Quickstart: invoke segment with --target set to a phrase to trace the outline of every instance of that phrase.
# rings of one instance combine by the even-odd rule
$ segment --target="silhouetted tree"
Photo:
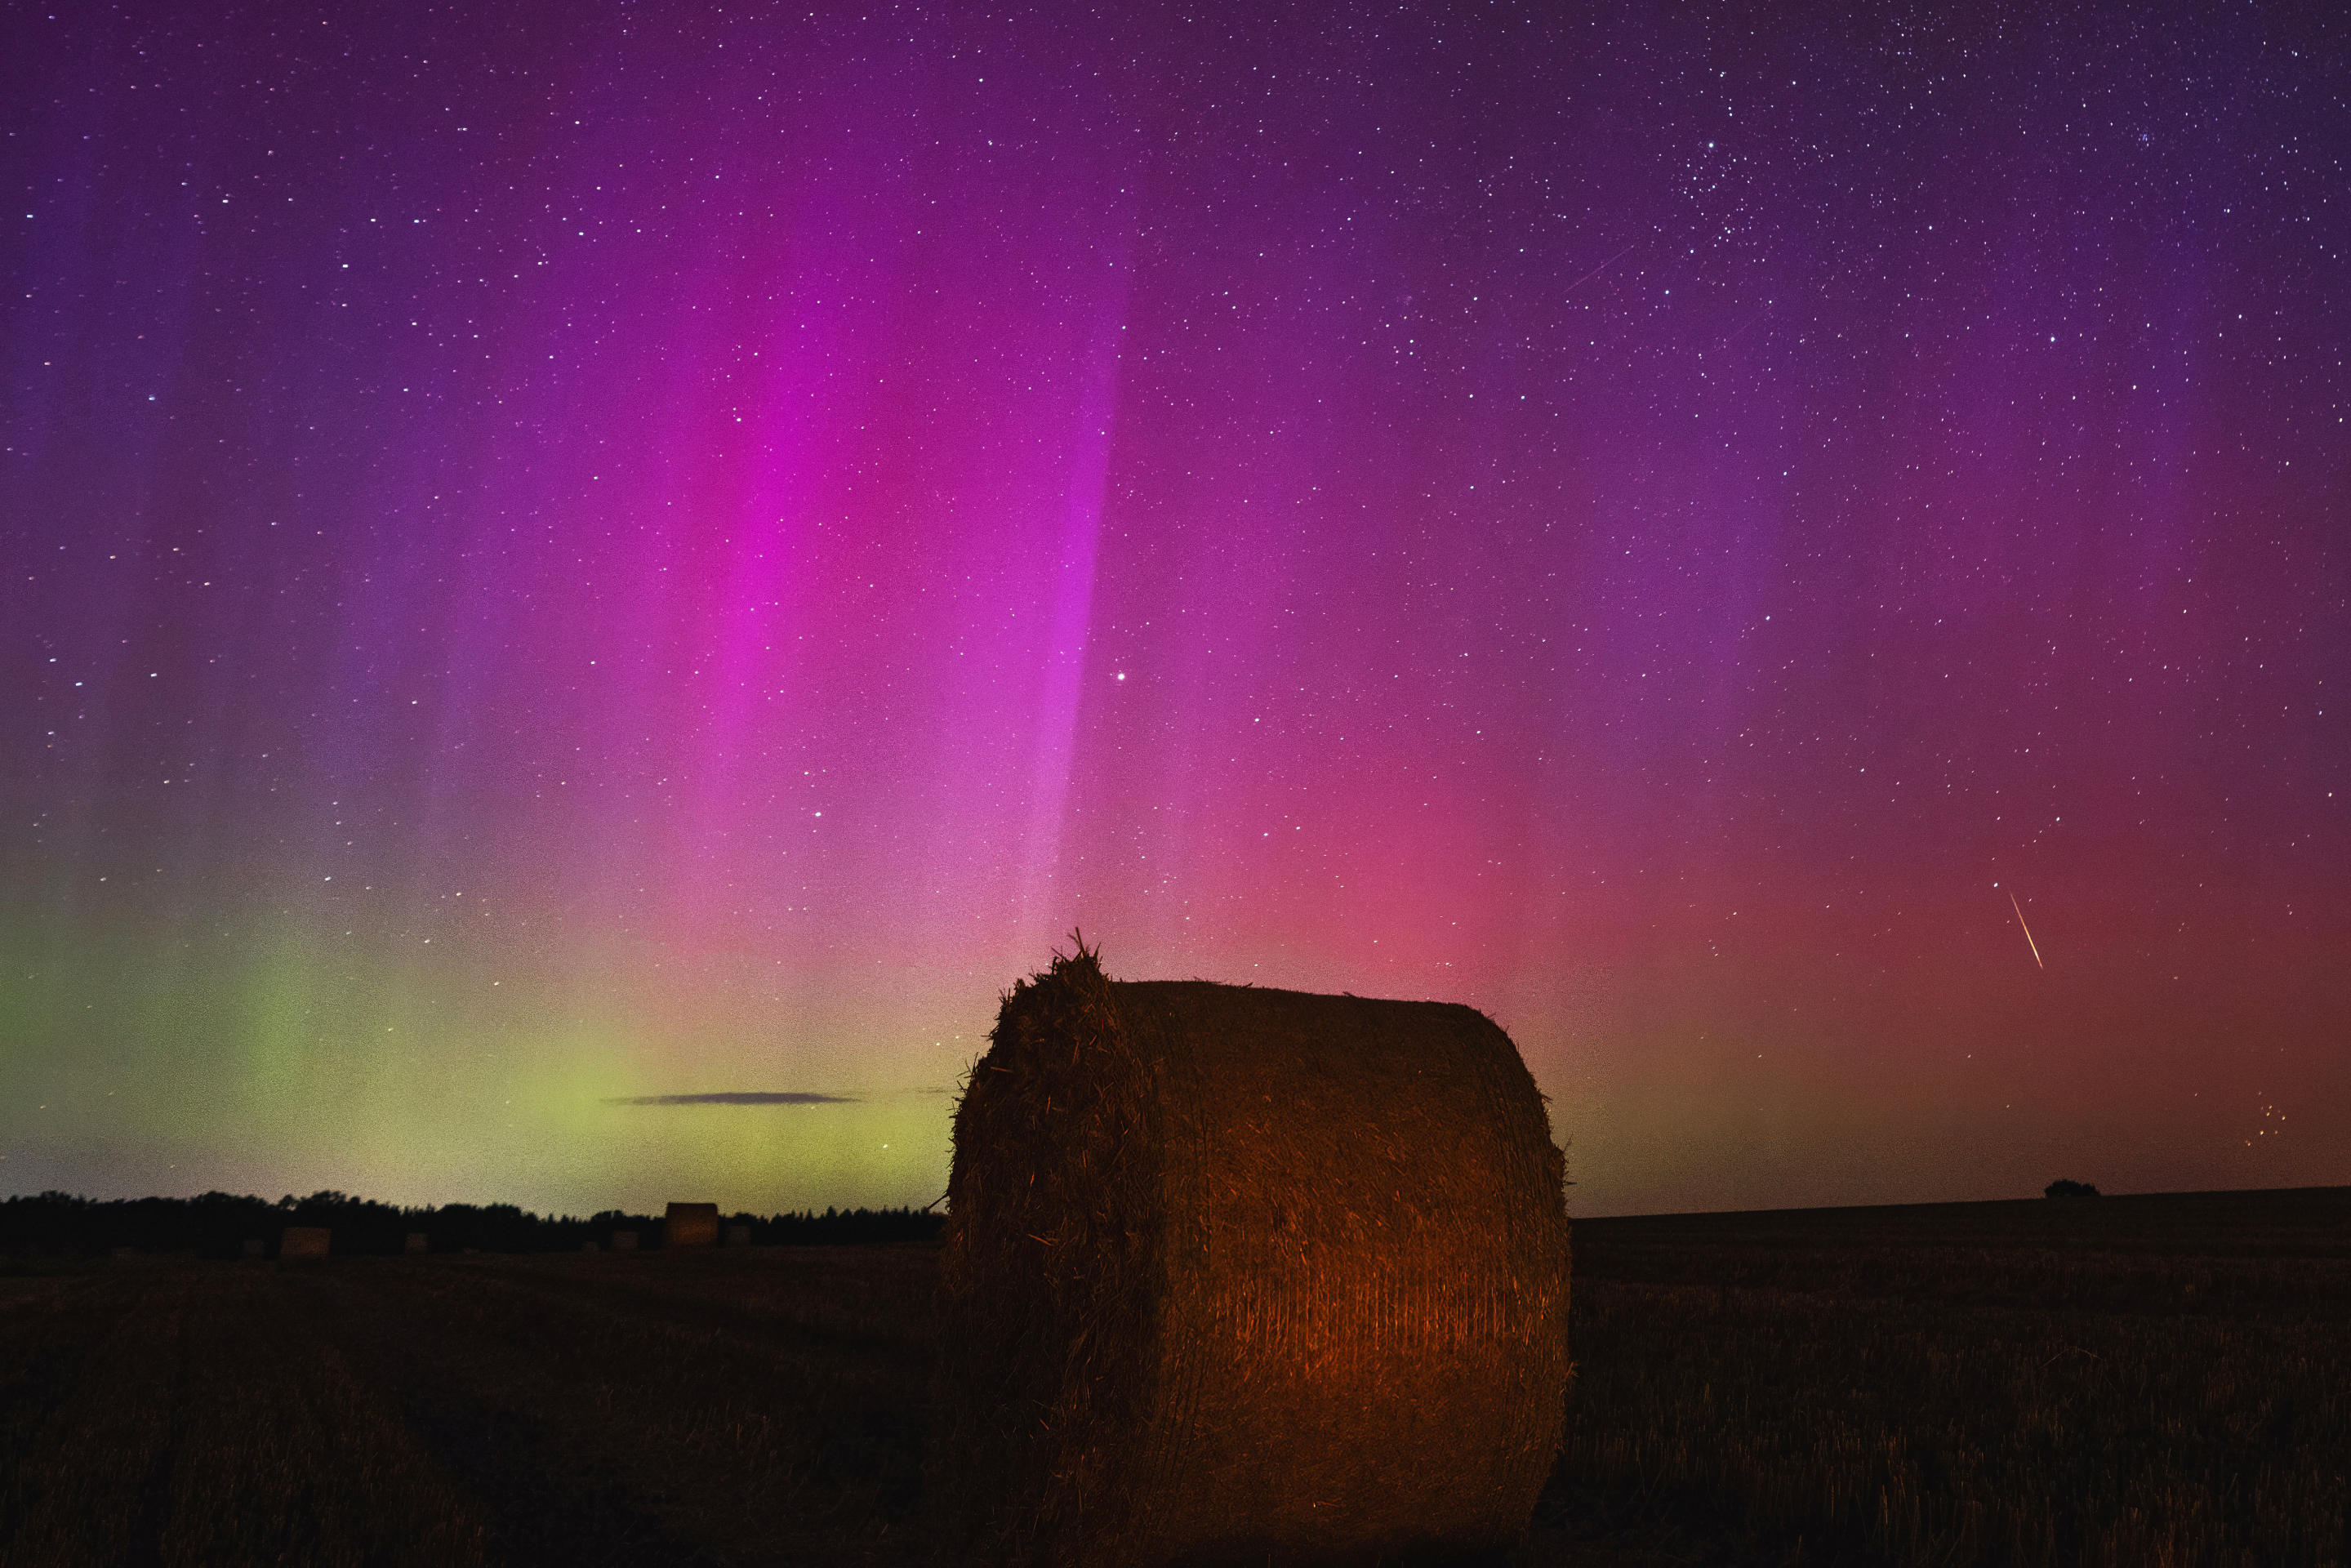
[[[614,1230],[632,1230],[647,1239],[661,1235],[657,1218],[611,1208],[588,1218],[537,1215],[509,1204],[396,1207],[325,1188],[304,1198],[288,1194],[276,1201],[214,1192],[187,1199],[157,1197],[101,1201],[57,1191],[0,1200],[0,1257],[65,1256],[103,1257],[116,1249],[226,1259],[241,1257],[247,1239],[261,1240],[273,1256],[279,1234],[289,1226],[324,1227],[333,1231],[336,1256],[402,1254],[407,1234],[423,1231],[434,1253],[577,1251],[586,1239],[608,1248]],[[829,1209],[821,1213],[736,1214],[730,1222],[750,1227],[755,1245],[925,1244],[936,1241],[944,1218],[920,1209]]]

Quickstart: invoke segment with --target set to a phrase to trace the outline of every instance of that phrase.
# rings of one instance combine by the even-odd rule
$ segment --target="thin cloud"
[[[854,1098],[807,1092],[722,1092],[610,1098],[604,1103],[621,1105],[686,1105],[690,1104],[780,1105],[833,1104],[856,1103]]]

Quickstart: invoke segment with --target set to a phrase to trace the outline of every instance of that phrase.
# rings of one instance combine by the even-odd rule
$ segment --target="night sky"
[[[1112,973],[1471,1002],[1511,1031],[1552,1101],[1581,1213],[2029,1196],[2060,1176],[2121,1191],[2351,1182],[2351,47],[2342,26],[2256,6],[1935,7],[1863,20],[1823,8],[1206,6],[992,13],[567,1],[529,6],[80,5],[10,11],[0,103],[0,1191],[351,1193],[586,1210],[697,1197],[755,1209],[930,1201],[945,1187],[951,1098],[1008,986],[1081,928]]]

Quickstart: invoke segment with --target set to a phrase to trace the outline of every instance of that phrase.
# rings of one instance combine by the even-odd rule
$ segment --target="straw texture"
[[[963,1560],[1035,1564],[1387,1561],[1499,1549],[1520,1535],[1559,1446],[1567,1377],[1567,1233],[1561,1159],[1538,1092],[1506,1034],[1468,1007],[1322,996],[1195,982],[1112,983],[1083,946],[1010,993],[958,1107],[942,1270],[942,1336],[933,1486],[952,1553]]]
[[[280,1261],[317,1261],[325,1260],[329,1256],[330,1228],[322,1227],[288,1227],[281,1233],[279,1253]]]
[[[718,1239],[719,1217],[716,1204],[672,1202],[667,1205],[663,1237],[663,1247],[669,1249],[707,1248],[716,1246]]]

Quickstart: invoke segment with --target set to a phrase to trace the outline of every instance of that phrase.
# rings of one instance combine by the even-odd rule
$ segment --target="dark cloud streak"
[[[618,1105],[678,1105],[699,1104],[752,1105],[793,1105],[853,1103],[855,1098],[805,1092],[720,1092],[610,1098],[603,1103]]]

